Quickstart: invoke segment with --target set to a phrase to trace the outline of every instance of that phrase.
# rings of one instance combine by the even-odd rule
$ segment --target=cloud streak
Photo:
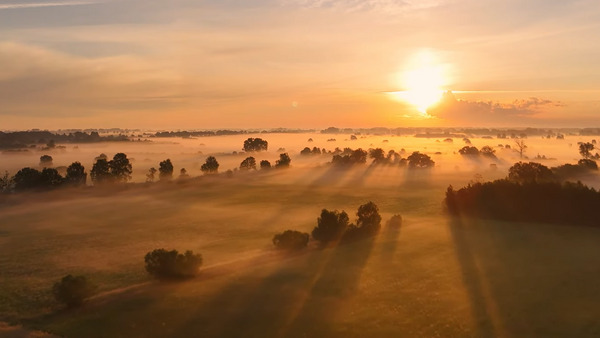
[[[75,2],[56,2],[34,3],[18,3],[0,4],[0,10],[10,10],[25,9],[47,7],[73,6],[88,5],[95,4],[99,1],[77,1]]]

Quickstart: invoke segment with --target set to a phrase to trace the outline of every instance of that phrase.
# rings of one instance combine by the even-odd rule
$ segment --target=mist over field
[[[418,138],[413,135],[365,135],[308,133],[290,134],[273,133],[184,138],[143,138],[128,142],[66,144],[53,149],[29,148],[27,152],[1,152],[0,170],[13,174],[23,167],[38,168],[41,154],[51,155],[55,169],[80,160],[88,173],[100,152],[110,157],[125,152],[133,167],[131,183],[94,186],[88,176],[88,186],[6,194],[0,203],[0,320],[26,329],[71,337],[153,337],[203,335],[214,337],[396,336],[595,336],[600,330],[594,314],[600,311],[596,283],[600,258],[598,227],[535,224],[449,215],[443,202],[448,186],[458,187],[505,178],[520,155],[514,148],[517,139],[463,135]],[[351,223],[355,222],[358,207],[370,201],[376,204],[382,219],[380,232],[374,237],[322,248],[312,238],[307,247],[290,255],[274,249],[272,237],[290,228],[310,235],[323,209],[347,211]],[[332,150],[338,148],[395,150],[404,158],[416,151],[429,155],[436,165],[429,169],[412,169],[398,165],[366,163],[343,167],[332,165],[332,154],[300,155],[305,147]],[[203,261],[197,277],[180,281],[157,282],[144,268],[144,255],[158,248],[201,253]],[[567,135],[562,139],[533,136],[523,139],[527,146],[523,161],[536,161],[550,167],[579,161],[578,142],[591,142],[592,136]],[[64,309],[52,296],[52,284],[69,274],[86,276],[98,289],[78,310]],[[249,156],[274,163],[284,151],[291,156],[291,167],[240,171],[240,162]],[[148,170],[168,158],[173,162],[173,181],[146,183]],[[252,137],[268,140],[268,151],[246,153],[242,149],[245,139]],[[494,148],[496,157],[461,155],[458,151],[467,145]],[[201,166],[209,155],[219,162],[218,174],[203,174]],[[587,186],[600,187],[598,172],[580,177]],[[395,215],[402,215],[402,226],[398,228],[385,224]],[[179,169],[186,167],[189,179],[178,179]],[[7,334],[24,329],[7,326],[0,331]]]

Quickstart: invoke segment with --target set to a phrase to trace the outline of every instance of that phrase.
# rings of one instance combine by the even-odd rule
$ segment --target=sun
[[[431,52],[423,52],[416,55],[406,70],[400,73],[399,81],[404,90],[393,93],[395,97],[414,106],[423,115],[427,115],[427,109],[439,101],[444,92],[443,88],[446,82],[444,74],[444,68],[441,64],[437,63]]]

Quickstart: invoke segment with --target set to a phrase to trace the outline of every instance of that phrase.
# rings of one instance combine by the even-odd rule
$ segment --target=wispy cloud
[[[46,7],[71,6],[88,5],[94,4],[100,1],[76,1],[74,2],[50,2],[28,3],[16,3],[0,4],[0,10],[5,10],[24,9]]]

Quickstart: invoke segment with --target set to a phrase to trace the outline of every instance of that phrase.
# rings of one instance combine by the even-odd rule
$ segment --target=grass
[[[600,323],[593,314],[600,313],[600,299],[596,282],[600,277],[600,231],[591,228],[448,219],[440,209],[447,183],[460,184],[455,178],[406,180],[400,173],[373,173],[365,177],[364,172],[331,173],[325,168],[228,179],[204,179],[196,183],[130,187],[116,192],[85,191],[74,197],[72,192],[40,194],[33,198],[15,197],[9,206],[0,207],[0,245],[4,253],[0,256],[0,319],[70,337],[154,337],[177,336],[243,337],[339,337],[557,336],[598,336]],[[406,220],[399,232],[384,228],[377,238],[321,250],[313,247],[298,255],[285,256],[272,251],[271,236],[288,228],[310,232],[322,208],[346,210],[353,219],[357,207],[370,199],[380,207],[384,222],[398,212]],[[206,266],[196,279],[178,283],[160,283],[149,279],[142,267],[145,252],[162,247],[201,252]],[[76,311],[64,311],[50,296],[50,285],[68,273],[87,275],[106,292]]]

